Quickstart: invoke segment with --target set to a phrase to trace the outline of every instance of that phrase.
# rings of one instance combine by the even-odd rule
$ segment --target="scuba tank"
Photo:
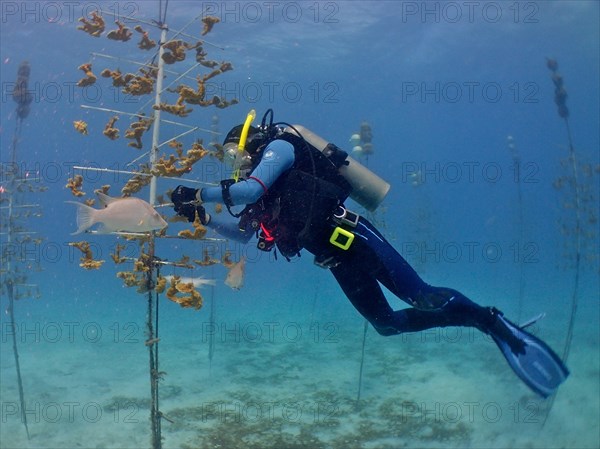
[[[339,172],[353,188],[349,197],[370,211],[374,211],[381,203],[387,194],[391,185],[354,159],[347,155],[346,163],[340,166]],[[301,125],[294,125],[285,127],[282,133],[287,133],[301,138],[318,150],[326,155],[331,145],[325,140],[316,134]]]

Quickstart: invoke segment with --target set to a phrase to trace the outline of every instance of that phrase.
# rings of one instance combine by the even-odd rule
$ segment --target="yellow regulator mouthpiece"
[[[238,150],[234,163],[234,173],[233,177],[237,183],[238,179],[239,181],[240,169],[242,164],[243,156],[247,140],[248,134],[251,124],[255,118],[256,114],[255,110],[253,108],[247,115],[242,130],[240,137],[238,146]]]

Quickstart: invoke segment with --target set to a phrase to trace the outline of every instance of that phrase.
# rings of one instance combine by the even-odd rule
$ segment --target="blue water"
[[[575,280],[573,235],[560,229],[574,230],[573,192],[552,183],[571,172],[565,123],[558,115],[546,58],[556,58],[568,93],[569,121],[578,162],[592,166],[590,177],[580,166],[582,240],[577,312],[569,363],[572,374],[559,391],[548,415],[549,403],[534,396],[511,372],[491,341],[475,331],[454,329],[387,338],[368,330],[360,407],[355,407],[364,324],[327,272],[314,267],[308,254],[289,263],[257,251],[254,245],[218,244],[247,259],[245,286],[238,293],[221,283],[227,273],[223,265],[191,273],[166,268],[166,274],[203,275],[218,280],[215,289],[203,289],[205,308],[196,312],[161,299],[160,338],[162,409],[172,422],[163,421],[164,447],[241,448],[558,447],[598,447],[599,391],[598,166],[599,162],[599,5],[593,1],[499,2],[168,2],[168,28],[177,31],[197,16],[214,15],[222,19],[206,37],[208,58],[232,63],[235,69],[211,80],[208,92],[241,102],[224,110],[198,108],[185,119],[163,113],[163,118],[209,129],[216,113],[221,134],[242,121],[251,108],[260,117],[270,107],[278,120],[301,124],[351,152],[349,140],[365,120],[372,126],[375,153],[367,159],[355,156],[393,186],[375,218],[384,233],[429,283],[457,288],[479,303],[497,306],[516,322],[546,311],[535,332],[563,354]],[[128,170],[127,163],[143,153],[127,146],[123,136],[129,121],[123,114],[117,124],[122,138],[111,142],[101,132],[112,114],[80,106],[135,112],[154,98],[125,96],[99,74],[105,68],[135,71],[134,61],[147,61],[153,53],[137,49],[138,33],[125,43],[90,36],[77,29],[79,16],[98,9],[127,16],[130,29],[140,20],[156,41],[159,32],[146,23],[158,17],[159,2],[5,2],[0,3],[1,163],[9,164],[16,119],[11,95],[19,64],[25,59],[31,63],[30,87],[34,98],[18,144],[18,170],[40,178],[47,191],[24,196],[23,201],[41,203],[42,218],[25,220],[25,226],[45,238],[14,257],[27,260],[29,282],[38,284],[41,298],[20,300],[14,309],[31,438],[27,440],[20,418],[11,330],[3,312],[1,325],[1,447],[146,447],[150,445],[148,362],[145,332],[146,300],[114,275],[130,265],[114,266],[109,255],[117,241],[113,236],[70,236],[76,230],[74,198],[65,186],[76,165]],[[161,258],[201,257],[203,243],[164,239],[156,251]],[[128,176],[87,171],[84,175],[85,199],[106,183],[115,196]],[[79,255],[67,243],[87,239],[105,265],[96,272],[79,268]],[[229,175],[224,167],[208,158],[196,166],[189,179],[215,180]],[[74,86],[83,75],[76,67],[90,61],[99,81],[86,91]],[[187,149],[195,139],[212,140],[208,131],[197,131],[181,139]],[[182,128],[164,123],[160,141],[176,136]],[[73,130],[74,120],[86,120],[91,131],[86,137]],[[195,63],[190,51],[185,62],[166,68],[182,73]],[[202,26],[196,19],[185,33],[199,37]],[[178,184],[172,180],[159,180],[159,194]],[[209,322],[210,301],[216,301],[216,325]],[[522,161],[516,171],[509,135]],[[209,365],[208,339],[215,337],[215,353]],[[126,255],[137,256],[137,246],[129,243]],[[114,28],[112,16],[105,14],[107,31]],[[151,131],[143,138],[145,152],[150,146]],[[389,295],[394,308],[404,304]],[[148,187],[137,195],[148,200]],[[122,58],[119,62],[91,52]],[[9,302],[2,292],[2,311]],[[167,73],[167,86],[177,76]]]

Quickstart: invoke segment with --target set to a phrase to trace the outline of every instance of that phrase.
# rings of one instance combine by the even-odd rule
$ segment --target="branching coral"
[[[207,233],[207,229],[203,226],[198,215],[197,210],[195,213],[195,219],[193,223],[194,230],[193,232],[187,229],[179,232],[177,236],[188,239],[203,239]]]
[[[117,244],[115,248],[115,251],[111,256],[115,264],[121,264],[127,260],[127,258],[122,256],[121,255],[121,251],[126,248],[125,247],[124,245]]]
[[[220,22],[220,18],[213,16],[207,16],[202,19],[203,25],[203,29],[201,34],[204,36],[210,32],[215,24]]]
[[[175,145],[178,156],[170,155],[168,159],[164,155],[155,163],[154,168],[151,173],[157,176],[174,177],[179,177],[191,171],[193,165],[209,153],[198,140],[192,146],[192,148],[187,151],[186,156],[182,156],[183,150],[178,142],[171,142]]]
[[[107,184],[100,187],[102,188],[99,189],[95,189],[94,192],[96,195],[99,191],[100,192],[104,194],[108,195],[109,190],[111,186]]]
[[[149,50],[155,47],[156,46],[156,42],[155,41],[150,39],[147,31],[143,30],[141,26],[137,24],[134,28],[134,30],[143,35],[141,40],[138,44],[138,48],[142,49],[143,50]]]
[[[165,43],[163,47],[165,51],[162,56],[163,61],[167,64],[173,64],[185,60],[186,56],[186,49],[193,48],[189,44],[185,43],[181,40],[172,40]]]
[[[193,260],[194,263],[200,266],[205,266],[203,267],[214,265],[220,263],[219,259],[212,258],[208,249],[206,247],[203,252],[203,259],[201,260],[196,260],[198,259]]]
[[[112,140],[115,140],[119,138],[119,130],[114,127],[115,122],[120,118],[117,116],[113,116],[108,122],[105,126],[103,133],[105,136]]]
[[[193,104],[198,105],[204,100],[205,96],[205,87],[204,82],[200,76],[198,76],[198,86],[197,90],[183,84],[179,85],[176,89],[168,91],[179,93],[179,101],[184,101],[189,104]]]
[[[95,83],[98,78],[94,75],[92,71],[92,63],[84,63],[78,67],[78,70],[82,70],[86,76],[78,81],[77,86],[80,87],[84,87],[89,86]]]
[[[147,292],[153,288],[153,286],[148,274],[152,265],[152,258],[147,254],[142,251],[141,255],[134,263],[133,271],[125,271],[117,273],[117,277],[123,279],[125,286],[130,287],[137,287],[137,293],[143,293]]]
[[[229,268],[233,267],[235,264],[235,263],[231,258],[231,251],[227,250],[229,251],[226,251],[222,258],[222,263],[224,267]]]
[[[128,271],[124,271],[122,272],[118,272],[117,275],[118,278],[123,279],[124,285],[127,287],[131,287],[138,286],[140,282],[140,278],[136,273]]]
[[[193,112],[193,109],[186,109],[186,105],[184,103],[184,99],[180,96],[175,104],[168,104],[163,102],[158,105],[153,105],[153,109],[157,110],[161,110],[172,114],[181,117],[185,117],[189,115],[189,113]]]
[[[232,99],[231,101],[227,101],[215,95],[210,99],[206,100],[206,89],[205,85],[206,81],[225,72],[233,69],[232,65],[228,62],[224,62],[219,69],[214,70],[208,74],[197,77],[197,89],[195,90],[188,86],[183,84],[179,85],[176,89],[169,91],[179,93],[177,104],[182,104],[183,100],[188,104],[206,107],[213,105],[221,109],[238,103],[238,99]]]
[[[71,190],[71,192],[74,196],[79,197],[84,196],[85,194],[81,189],[83,185],[83,176],[78,174],[73,177],[74,178],[69,178],[65,187]]]
[[[145,72],[142,70],[143,75],[133,75],[133,78],[129,77],[126,80],[128,84],[122,89],[123,93],[138,96],[149,94],[153,92],[154,87],[155,77],[153,77],[154,71]]]
[[[73,123],[75,130],[81,134],[86,135],[88,135],[88,126],[86,122],[82,120],[77,120],[79,121],[74,121]]]
[[[78,19],[83,25],[77,27],[78,30],[81,30],[89,34],[94,37],[100,37],[102,33],[105,29],[105,22],[103,18],[99,15],[97,11],[93,11],[91,14],[91,21],[84,17],[81,17]]]
[[[84,241],[78,242],[72,242],[68,245],[78,249],[84,254],[80,259],[80,267],[88,270],[95,269],[99,269],[104,262],[104,260],[94,260],[93,255],[88,242]]]
[[[161,294],[165,291],[167,280],[165,277],[159,275],[157,279],[155,289],[156,293]]]
[[[136,174],[131,178],[128,181],[121,191],[122,195],[126,197],[130,196],[134,193],[138,192],[142,188],[147,185],[151,182],[152,177],[143,175],[147,173],[149,174],[150,170],[146,164],[142,164],[139,171],[140,174]]]
[[[112,71],[109,69],[105,69],[101,72],[101,76],[105,78],[112,78],[113,82],[113,86],[118,87],[122,87],[126,86],[130,81],[137,76],[131,73],[127,73],[124,77],[119,69]]]
[[[127,145],[139,149],[141,149],[143,145],[141,139],[144,133],[149,130],[154,120],[153,118],[145,118],[141,117],[138,121],[131,124],[129,129],[126,130],[125,135],[127,139],[135,140],[135,142],[131,142]]]
[[[193,282],[187,283],[180,282],[180,276],[174,276],[171,281],[170,286],[166,293],[168,299],[177,303],[184,308],[192,308],[199,310],[203,304],[203,299],[199,292],[194,288]]]
[[[131,39],[133,33],[121,22],[117,20],[115,23],[118,28],[115,30],[110,31],[107,35],[107,38],[114,40],[125,42]]]

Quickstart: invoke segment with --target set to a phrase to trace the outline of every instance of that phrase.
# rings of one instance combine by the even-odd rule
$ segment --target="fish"
[[[155,209],[150,204],[145,201],[135,197],[115,198],[109,196],[101,192],[96,192],[100,202],[104,207],[101,209],[95,209],[82,203],[71,201],[66,202],[74,204],[78,207],[76,219],[78,230],[70,235],[76,235],[85,231],[95,224],[100,223],[102,225],[98,232],[103,233],[108,233],[117,231],[132,232],[145,232],[162,229],[166,227],[167,223]]]
[[[192,283],[195,288],[200,288],[206,286],[216,286],[216,279],[208,279],[201,277],[183,277],[179,276],[179,283],[187,284]],[[163,277],[170,283],[175,276],[167,275]]]
[[[239,262],[233,264],[229,270],[224,283],[228,286],[235,290],[239,290],[243,287],[245,268],[245,258],[242,256]]]

